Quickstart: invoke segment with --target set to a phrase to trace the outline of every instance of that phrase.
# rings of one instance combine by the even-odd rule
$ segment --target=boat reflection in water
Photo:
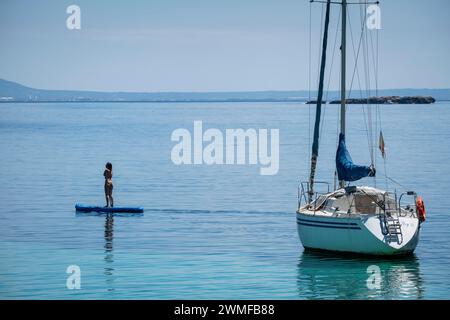
[[[329,253],[310,251],[304,251],[299,258],[297,284],[300,297],[308,299],[422,299],[424,294],[418,259],[413,255],[389,259],[355,256],[345,256]]]
[[[105,251],[105,255],[104,260],[106,263],[104,270],[104,273],[106,277],[107,291],[114,291],[114,270],[113,266],[114,258],[113,250],[114,222],[113,214],[106,214],[105,227],[104,235],[105,243],[104,247]]]

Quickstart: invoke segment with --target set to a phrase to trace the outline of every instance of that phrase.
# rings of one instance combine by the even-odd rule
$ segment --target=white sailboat
[[[376,172],[374,165],[366,166],[355,165],[352,160],[347,150],[345,142],[346,108],[346,46],[347,0],[338,1],[321,1],[326,4],[325,24],[323,38],[318,95],[316,103],[316,116],[311,158],[311,168],[309,181],[302,183],[299,187],[299,198],[296,219],[298,234],[303,246],[307,249],[322,250],[353,253],[375,255],[394,255],[409,254],[414,251],[418,243],[421,224],[425,221],[425,210],[422,199],[414,191],[409,191],[399,194],[367,186],[352,186],[351,182],[369,176],[375,176]],[[336,169],[339,180],[339,187],[332,191],[327,183],[325,192],[317,192],[315,186],[326,183],[314,181],[317,162],[326,55],[330,9],[331,4],[339,4],[341,8],[341,75],[340,84],[341,98],[339,143],[336,155]],[[385,140],[380,140],[383,145]]]

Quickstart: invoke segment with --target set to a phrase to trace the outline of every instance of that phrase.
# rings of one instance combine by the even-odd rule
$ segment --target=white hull
[[[334,251],[374,255],[394,255],[409,254],[413,252],[417,245],[419,237],[420,224],[418,219],[414,217],[399,217],[402,230],[402,236],[394,240],[383,234],[383,225],[378,215],[364,215],[332,217],[320,215],[320,212],[315,212],[302,208],[297,213],[297,228],[300,239],[304,247],[310,249]]]

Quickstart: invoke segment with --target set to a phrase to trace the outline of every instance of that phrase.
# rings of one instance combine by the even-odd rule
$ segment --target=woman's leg
[[[114,202],[112,194],[113,190],[113,187],[112,184],[109,188],[109,199],[111,207],[114,207]]]
[[[109,201],[108,188],[105,183],[104,189],[106,202],[106,207],[109,207]]]

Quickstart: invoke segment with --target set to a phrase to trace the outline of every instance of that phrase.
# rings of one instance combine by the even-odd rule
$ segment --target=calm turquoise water
[[[113,299],[118,298],[159,299],[320,299],[331,298],[367,299],[450,298],[450,198],[447,194],[450,189],[450,104],[441,103],[423,106],[382,106],[383,128],[388,153],[387,172],[393,179],[423,195],[429,216],[422,229],[421,240],[414,256],[397,260],[353,258],[305,253],[297,236],[295,218],[298,182],[307,178],[309,165],[308,124],[309,105],[270,103],[102,104],[49,104],[0,104],[0,298],[15,299]],[[238,165],[218,166],[175,166],[169,157],[174,143],[170,139],[172,131],[178,128],[192,129],[194,120],[202,120],[204,128],[280,128],[280,170],[276,176],[259,176],[259,166]],[[114,164],[114,192],[116,205],[144,206],[145,216],[111,217],[75,214],[74,203],[103,204],[103,166],[107,160]],[[319,159],[319,179],[330,180],[334,171],[333,162],[336,140],[337,106],[327,106]],[[361,108],[349,105],[348,144],[355,162],[368,163],[369,155]],[[81,269],[81,290],[66,289],[66,267],[77,264]],[[366,284],[367,267],[374,264],[380,267],[382,279],[380,289],[369,289]],[[379,162],[378,186],[385,187],[383,164]],[[388,189],[401,188],[389,181]],[[374,184],[373,179],[365,179],[364,184]]]

